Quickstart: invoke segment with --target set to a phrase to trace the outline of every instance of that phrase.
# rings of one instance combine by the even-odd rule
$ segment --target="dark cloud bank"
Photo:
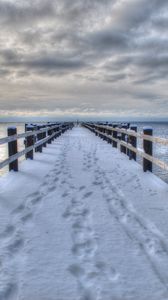
[[[167,97],[168,67],[168,2],[164,0],[154,0],[150,1],[142,0],[91,0],[76,0],[72,1],[66,0],[34,0],[24,1],[5,0],[0,2],[0,25],[1,29],[0,44],[0,61],[1,65],[0,72],[0,114],[46,114],[83,116],[99,114],[112,117],[116,115],[138,117],[147,116],[160,118],[167,117],[168,103]]]

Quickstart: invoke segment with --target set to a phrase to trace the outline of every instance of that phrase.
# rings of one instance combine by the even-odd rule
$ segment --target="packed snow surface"
[[[20,164],[20,171],[16,173],[11,172],[0,179],[0,300],[136,300],[168,300],[168,185],[149,172],[143,174],[142,167],[133,161],[129,161],[128,157],[97,137],[85,128],[75,127],[44,148],[42,154],[36,154],[34,161],[25,161]]]

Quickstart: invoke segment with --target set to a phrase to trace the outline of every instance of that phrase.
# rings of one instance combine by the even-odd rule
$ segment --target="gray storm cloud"
[[[76,0],[72,1],[66,0],[34,0],[24,1],[5,0],[0,2],[0,24],[1,28],[0,43],[0,115],[38,114],[76,114],[81,115],[98,114],[115,116],[121,114],[127,116],[145,116],[149,115],[163,117],[167,116],[168,104],[167,98],[168,94],[167,89],[168,71],[167,73],[168,59],[167,49],[168,43],[168,2],[164,0],[155,0],[151,1],[141,0],[91,0]]]

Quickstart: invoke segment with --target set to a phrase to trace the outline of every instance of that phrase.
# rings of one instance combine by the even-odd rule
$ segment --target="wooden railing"
[[[83,123],[82,125],[87,128],[93,132],[98,136],[102,138],[108,142],[113,144],[113,147],[120,148],[121,151],[129,156],[129,159],[133,159],[136,160],[137,155],[143,158],[143,171],[152,171],[152,163],[158,166],[162,169],[168,171],[168,164],[165,162],[153,156],[153,143],[158,143],[168,147],[168,139],[157,137],[152,136],[153,132],[151,127],[146,127],[143,129],[143,133],[137,133],[137,126],[133,125],[128,128],[126,124],[122,126],[122,124],[120,129],[119,125],[115,124],[111,126],[105,125],[101,125],[94,123]],[[137,148],[137,138],[143,139],[143,149]]]
[[[51,144],[52,141],[63,133],[67,130],[72,128],[73,127],[73,123],[66,123],[56,124],[50,123],[52,124],[34,125],[29,125],[25,126],[26,133],[17,134],[17,128],[15,127],[9,127],[8,130],[8,137],[1,138],[0,141],[0,145],[7,143],[8,145],[8,153],[9,157],[0,163],[0,169],[1,169],[6,166],[9,165],[9,171],[14,170],[14,171],[18,171],[18,158],[19,158],[24,155],[26,156],[26,159],[33,159],[34,155],[34,149],[36,153],[37,152],[42,152],[42,147],[46,147],[46,143]],[[23,139],[21,138],[25,138],[24,142],[25,146],[24,150],[18,152],[18,148],[17,143],[18,139]]]

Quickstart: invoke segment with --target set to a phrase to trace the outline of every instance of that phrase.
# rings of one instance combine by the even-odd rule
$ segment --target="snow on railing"
[[[105,125],[101,125],[94,123],[83,123],[82,125],[90,130],[96,134],[96,135],[113,144],[113,147],[119,147],[121,151],[129,156],[129,159],[133,159],[136,160],[136,156],[138,155],[143,158],[143,171],[152,171],[152,163],[158,166],[162,169],[168,171],[168,164],[160,159],[153,157],[153,143],[159,143],[163,145],[168,145],[168,139],[157,137],[152,136],[153,131],[151,127],[143,127],[143,133],[137,133],[137,126],[135,125],[130,126],[128,129],[125,123],[123,128],[119,128],[117,124],[111,126]],[[143,139],[143,149],[137,148],[137,138]]]
[[[15,140],[23,138],[28,137],[32,135],[32,132],[29,131],[24,133],[18,134],[17,134],[3,138],[0,139],[0,145],[13,141],[15,141]],[[48,127],[44,128],[46,129],[41,129],[34,131],[34,134],[38,134],[40,133],[47,132],[47,131],[52,129],[59,128],[59,127],[57,124],[56,126]]]
[[[149,141],[159,143],[163,145],[168,145],[168,139],[163,138],[159,137],[150,136],[142,133],[138,133],[133,130],[129,129],[122,129],[118,127],[114,128],[113,128],[109,126],[99,125],[94,125],[98,128],[102,128],[107,130],[116,131],[120,133],[124,133],[129,136],[133,136],[139,138]],[[144,127],[144,129],[148,129],[150,127]]]
[[[26,133],[17,134],[17,130],[16,127],[9,127],[8,130],[8,137],[2,138],[0,140],[0,145],[5,144],[3,143],[8,143],[8,151],[9,157],[0,163],[0,169],[1,169],[7,165],[9,165],[9,171],[11,170],[18,171],[18,158],[19,158],[24,155],[28,158],[33,159],[34,154],[33,150],[35,150],[35,152],[42,152],[42,147],[46,147],[46,143],[50,144],[53,140],[59,136],[67,130],[72,128],[73,127],[73,123],[64,123],[57,125],[52,124],[40,125],[29,125],[25,126]],[[25,146],[24,150],[18,152],[17,141],[17,140],[21,138],[25,138],[24,142]]]

